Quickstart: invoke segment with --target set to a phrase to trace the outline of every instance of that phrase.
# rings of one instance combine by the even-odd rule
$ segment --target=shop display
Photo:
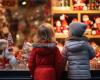
[[[16,5],[16,0],[2,0],[2,2],[3,6],[10,7],[15,7]]]
[[[69,27],[69,23],[73,22],[77,22],[78,21],[77,16],[76,14],[72,15],[68,14],[57,14],[59,15],[55,14],[53,18],[55,19],[53,19],[54,23],[53,25],[54,25],[55,32],[57,36],[61,35],[65,35],[63,36],[68,37]]]
[[[14,57],[16,56],[12,53],[14,53],[13,46],[14,42],[13,41],[12,34],[10,32],[7,20],[5,15],[6,9],[1,3],[0,1],[0,70],[14,70],[18,68],[16,68],[17,64],[17,60],[15,59],[18,59]]]
[[[5,25],[7,24],[6,18],[4,14],[5,14],[5,10],[4,6],[0,3],[0,69],[6,69],[7,68],[9,64],[7,58],[5,58],[4,54],[3,56],[4,51],[7,46],[7,40],[1,38],[5,37],[6,38],[8,36],[4,35],[9,32],[8,29],[9,28]]]
[[[85,0],[74,0],[74,10],[87,10],[87,7],[84,1]]]
[[[0,45],[1,43],[0,50],[0,69],[4,69],[5,67],[5,63],[3,55],[2,57],[2,52],[5,47],[6,41],[7,40],[0,40]]]
[[[51,0],[52,4],[52,9],[57,9],[57,7],[61,8],[63,10],[70,10],[70,0],[54,0],[56,1]]]
[[[57,20],[61,21],[60,22],[60,26],[64,25],[68,26],[71,22],[75,22],[79,21],[84,23],[88,26],[87,27],[86,31],[84,35],[88,37],[90,41],[91,40],[92,40],[91,45],[94,49],[96,54],[96,57],[92,60],[90,62],[91,68],[92,70],[96,70],[100,69],[100,41],[99,43],[100,39],[100,1],[98,0],[70,0],[70,4],[72,4],[68,7],[70,7],[70,10],[69,11],[65,9],[63,10],[60,8],[59,7],[54,9],[54,6],[51,7],[53,7],[52,11],[53,17],[53,25],[55,28],[55,21]],[[64,39],[68,37],[62,32],[62,34],[60,34],[56,35],[56,38],[59,39]],[[61,24],[62,22],[62,19],[60,19],[59,20],[60,16],[64,15],[63,14],[67,16],[66,20],[65,18],[64,20],[65,16],[64,18],[62,17],[60,18],[63,18],[64,22],[65,23]],[[57,46],[61,49],[62,49],[62,46],[59,47],[60,46]],[[56,3],[57,5],[57,2]],[[75,15],[77,16],[74,16]]]
[[[0,0],[0,39],[2,38],[7,40],[7,44],[6,49],[8,50],[7,54],[12,56],[9,57],[16,60],[16,65],[15,63],[14,65],[14,60],[10,61],[9,60],[4,58],[5,57],[1,55],[3,51],[3,50],[0,49],[0,70],[28,70],[28,56],[31,51],[32,47],[33,39],[33,35],[34,37],[35,32],[39,25],[45,21],[51,23],[51,7],[50,0],[42,0],[44,1],[38,0],[7,0]],[[67,5],[67,0],[66,1],[64,4],[65,5]],[[31,22],[33,22],[33,23],[32,27],[31,25]],[[30,37],[31,37],[31,40],[27,38]],[[31,28],[30,29],[30,25],[31,27]],[[31,3],[32,1],[32,5]],[[13,64],[11,64],[12,62]],[[2,66],[3,64],[3,68]]]
[[[62,33],[66,35],[67,37],[68,35],[67,36],[68,33],[68,23],[66,19],[67,17],[68,19],[68,16],[63,14],[60,16],[60,17],[62,29]]]
[[[17,58],[18,64],[16,66],[16,70],[27,70],[28,69],[27,60],[24,56],[24,55],[23,51],[20,50],[15,53],[16,60]]]
[[[61,25],[61,21],[57,20],[59,21],[56,21],[56,31],[57,33],[61,33],[62,32]]]
[[[69,6],[69,0],[56,0],[53,2],[55,6],[62,7],[64,7],[65,5],[65,7],[68,6]],[[59,4],[56,4],[57,3]]]
[[[67,11],[68,10],[70,9],[69,4],[69,0],[59,0],[60,2],[60,6],[58,7],[66,7]]]
[[[66,16],[68,19],[68,16],[67,16],[63,14],[59,16],[59,20],[56,21],[56,34],[58,35],[63,34],[67,35],[68,31],[68,23],[65,18]]]
[[[89,0],[88,5],[87,3],[88,9],[89,10],[100,10],[99,8],[100,6],[100,1],[98,0]]]
[[[100,35],[100,16],[95,18],[95,24],[94,22],[93,26],[94,31],[95,29],[96,35]]]
[[[87,15],[83,15],[82,18],[83,20],[83,24],[84,22],[87,26],[87,28],[85,34],[90,35],[91,35],[92,30],[91,26],[93,23],[89,18],[89,16]]]
[[[98,0],[73,0],[74,10],[100,10],[100,1]]]
[[[15,7],[17,4],[16,5],[16,0],[0,0],[0,32],[2,32],[4,33],[0,33],[0,39],[2,34],[8,41],[8,45],[7,46],[10,53],[10,54],[14,55],[17,61],[17,65],[15,65],[11,66],[8,62],[6,58],[4,62],[4,59],[1,54],[0,57],[0,69],[9,70],[9,69],[18,70],[28,70],[28,62],[27,64],[29,52],[31,51],[32,47],[32,43],[28,42],[29,41],[25,42],[26,36],[31,33],[35,32],[35,27],[37,28],[37,26],[41,23],[45,21],[50,22],[52,22],[53,28],[54,26],[55,34],[57,39],[61,39],[60,42],[59,40],[57,41],[58,43],[57,45],[60,50],[61,51],[62,51],[64,44],[65,38],[69,37],[68,36],[69,24],[72,22],[77,22],[79,21],[85,23],[87,26],[86,33],[85,31],[85,36],[86,36],[91,40],[92,37],[94,40],[95,41],[91,42],[91,45],[94,49],[96,53],[96,57],[92,60],[90,61],[91,65],[91,69],[100,69],[100,44],[97,44],[95,37],[98,39],[98,43],[100,40],[100,0],[51,0],[51,3],[53,4],[48,4],[48,2],[50,1],[46,0],[44,2],[48,1],[46,6],[42,1],[39,4],[37,0],[35,5],[33,2],[31,5],[30,4],[31,0],[28,4],[28,1],[26,0],[27,4],[27,5],[33,6],[35,7],[34,11],[32,8],[32,12],[30,11],[29,11],[30,13],[23,13],[29,10],[27,9],[30,8],[31,10],[31,7],[27,6],[29,7],[24,11],[23,9],[22,13],[17,12],[17,10],[17,9],[14,10],[12,14],[14,13],[16,14],[12,16],[11,21],[15,19],[15,22],[10,24],[12,25],[14,24],[13,28],[15,28],[14,30],[16,30],[10,33],[9,27],[7,25],[8,23],[6,19],[5,12],[6,11],[5,7]],[[30,26],[31,25],[27,25],[27,20],[32,21],[33,21],[33,25],[32,27],[34,28],[33,32],[31,29],[28,34],[27,32],[29,28]],[[17,45],[14,43],[12,35],[17,38],[16,39],[16,44],[18,40],[18,44]],[[18,2],[18,5],[22,8],[26,7],[22,5],[23,1],[22,0],[20,5]],[[25,17],[25,22],[21,24],[21,20],[22,22]],[[19,20],[19,24],[16,23],[18,18]],[[30,16],[29,16],[27,19],[28,14],[32,15]],[[36,8],[36,5],[40,6]],[[2,50],[0,48],[0,54]],[[48,6],[52,6],[52,8],[51,8]],[[25,34],[23,33],[27,33],[27,35]],[[43,6],[41,5],[42,3],[43,5]],[[30,19],[29,19],[30,17],[32,18]],[[15,26],[16,26],[17,26],[16,29]],[[13,32],[14,34],[14,35],[12,34]],[[27,29],[25,28],[28,27]],[[21,0],[17,0],[19,1]],[[15,10],[16,12],[14,12]],[[62,37],[63,39],[62,41]],[[6,65],[5,63],[6,61]],[[19,45],[20,44],[22,45]],[[2,63],[4,64],[1,64]]]
[[[96,58],[100,58],[100,46],[95,43],[96,42],[91,42],[91,46],[92,46],[96,53]]]
[[[90,61],[91,65],[91,69],[97,70],[95,69],[100,69],[100,46],[95,43],[96,42],[91,42],[91,45],[95,51],[96,55],[96,57],[92,60]]]
[[[100,24],[100,16],[97,15],[92,18],[92,20],[89,18],[92,17],[88,14],[89,15],[86,14],[84,15],[82,15],[82,22],[86,24],[87,26],[87,28],[85,34],[88,35],[100,35],[100,28],[99,30]]]

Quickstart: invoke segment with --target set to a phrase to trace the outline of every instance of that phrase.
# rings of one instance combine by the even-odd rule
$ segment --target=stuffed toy
[[[98,18],[95,18],[95,22],[93,26],[94,29],[95,27],[95,31],[96,35],[100,35],[100,17],[96,17]]]
[[[56,22],[56,33],[61,33],[62,31],[61,26],[62,28],[61,23],[61,22],[62,21],[58,20]]]
[[[4,39],[0,39],[0,69],[9,69],[10,68],[15,69],[15,66],[17,63],[15,56],[12,54],[12,50],[6,46],[8,46],[8,41]]]
[[[63,14],[63,15],[60,16],[61,23],[63,28],[63,30],[67,28],[68,28],[68,23],[66,19],[67,18],[69,17],[67,16]]]
[[[5,58],[3,54],[3,50],[7,47],[7,40],[3,39],[0,39],[0,69],[4,69],[6,64],[5,62]]]
[[[87,7],[85,3],[84,4],[84,0],[74,0],[75,4],[74,5],[74,10],[87,10]]]
[[[63,15],[60,16],[61,23],[62,25],[62,30],[63,28],[62,32],[67,35],[68,33],[68,27],[69,29],[68,23],[66,19],[67,18],[69,17],[67,16],[63,14]]]
[[[90,35],[91,35],[92,31],[91,25],[94,23],[90,20],[88,15],[84,15],[82,16],[83,22],[84,23],[87,25],[87,30],[86,28],[85,34]]]
[[[96,55],[96,58],[100,58],[100,46],[95,43],[96,42],[91,42],[91,45],[95,51]]]

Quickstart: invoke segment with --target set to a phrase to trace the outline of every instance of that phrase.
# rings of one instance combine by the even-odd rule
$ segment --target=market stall
[[[6,39],[8,42],[7,49],[10,53],[10,55],[14,56],[17,62],[14,64],[13,65],[9,64],[9,61],[6,61],[9,59],[6,59],[5,65],[1,68],[0,69],[0,80],[31,80],[31,76],[29,72],[28,65],[27,60],[28,62],[28,56],[29,54],[32,49],[33,39],[34,34],[36,30],[41,23],[46,22],[51,23],[53,27],[55,32],[55,36],[58,43],[57,45],[61,51],[63,49],[64,43],[68,36],[69,24],[72,22],[77,22],[79,21],[84,23],[88,26],[84,35],[89,39],[91,45],[94,49],[96,54],[96,56],[92,61],[91,59],[90,64],[91,72],[93,80],[99,80],[100,78],[100,1],[98,0],[43,0],[45,1],[39,0],[0,0],[0,39]],[[63,75],[62,79],[62,80],[66,79],[67,75],[66,77],[64,74],[68,72],[66,70]],[[2,56],[0,54],[0,60],[2,63],[3,59]],[[0,50],[1,52],[1,48]]]

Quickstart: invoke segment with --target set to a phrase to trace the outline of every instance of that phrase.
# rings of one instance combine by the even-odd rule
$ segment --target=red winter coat
[[[52,43],[48,43],[50,44],[41,44],[37,45],[39,44],[35,45],[35,46],[32,51],[29,58],[29,68],[32,75],[32,78],[35,80],[59,80],[60,78],[63,67],[63,59],[58,48]]]

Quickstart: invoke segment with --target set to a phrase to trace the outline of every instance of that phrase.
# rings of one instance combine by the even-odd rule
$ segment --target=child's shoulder
[[[84,40],[69,40],[65,42],[65,46],[70,46],[77,45],[81,45],[85,46],[89,45],[89,42]]]

